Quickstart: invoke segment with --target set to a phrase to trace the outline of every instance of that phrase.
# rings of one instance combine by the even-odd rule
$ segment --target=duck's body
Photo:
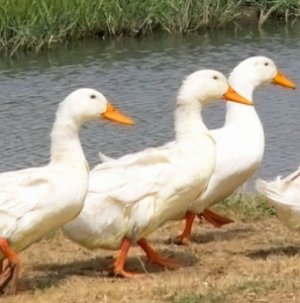
[[[51,156],[51,161],[47,166],[20,170],[19,171],[7,172],[0,174],[0,236],[8,239],[11,247],[15,251],[20,251],[43,236],[47,231],[59,226],[65,222],[72,220],[81,210],[87,192],[89,171],[87,163],[80,143],[78,134],[79,128],[73,121],[63,114],[58,114],[52,131]]]
[[[188,209],[196,213],[200,213],[206,208],[212,205],[233,193],[236,189],[247,181],[255,172],[260,165],[263,157],[264,149],[264,132],[262,124],[254,107],[250,107],[242,104],[232,103],[227,103],[226,120],[225,125],[221,128],[208,131],[216,144],[216,153],[217,155],[214,172],[209,181],[207,188],[198,199],[192,202]],[[240,88],[229,79],[229,83],[240,94],[246,97],[247,99],[252,100],[253,96],[252,89],[249,89],[245,86]],[[100,152],[99,157],[102,163],[108,162],[116,160]]]
[[[200,213],[206,208],[212,205],[231,194],[251,177],[260,165],[263,157],[264,149],[264,131],[260,120],[254,107],[250,107],[240,104],[228,103],[227,108],[226,121],[224,127],[210,131],[216,143],[217,156],[215,170],[209,182],[208,188],[197,200],[192,203],[190,210],[196,213]],[[250,100],[253,100],[252,91],[247,93],[245,89],[238,87],[229,77],[229,82],[237,92],[241,94]]]
[[[262,180],[257,180],[256,187],[259,192],[265,196],[266,196],[271,205],[275,208],[279,217],[284,224],[290,228],[295,230],[300,231],[300,166],[295,172],[284,178],[278,177],[276,180],[269,182]]]
[[[264,151],[264,133],[262,124],[254,107],[251,107],[240,104],[228,103],[227,108],[225,124],[222,128],[210,131],[216,143],[217,154],[215,170],[209,182],[207,190],[196,200],[192,202],[186,217],[185,227],[183,232],[178,238],[178,244],[186,244],[189,240],[192,229],[192,225],[196,215],[203,217],[216,226],[220,226],[233,221],[206,209],[222,199],[230,195],[249,179],[254,174],[261,163]],[[229,84],[240,94],[251,100],[253,99],[253,92],[257,87],[272,81],[287,87],[295,88],[294,84],[277,71],[277,69],[273,61],[265,57],[252,57],[243,61],[233,70],[228,80]]]
[[[170,260],[160,258],[147,243],[145,237],[169,220],[185,213],[190,203],[205,190],[214,168],[215,160],[215,144],[199,114],[203,105],[213,99],[221,97],[226,91],[228,86],[223,75],[215,71],[206,70],[193,73],[185,80],[178,94],[175,118],[176,141],[158,148],[147,149],[141,152],[125,156],[115,160],[97,166],[91,173],[88,194],[82,211],[76,219],[64,226],[64,231],[69,238],[89,248],[105,248],[112,249],[121,248],[119,257],[114,264],[114,273],[128,277],[132,274],[123,270],[127,253],[132,241],[137,242],[145,251],[151,261],[163,265],[170,265]]]
[[[68,237],[82,245],[92,248],[118,249],[124,236],[130,237],[133,241],[137,241],[156,230],[160,225],[186,211],[189,202],[193,200],[206,188],[209,177],[214,169],[215,145],[211,137],[205,131],[201,134],[197,133],[197,138],[191,138],[184,140],[179,140],[170,145],[166,145],[159,148],[147,149],[141,152],[122,157],[117,160],[96,166],[91,172],[88,194],[83,210],[75,220],[64,226],[64,230]],[[183,196],[187,202],[183,203]]]
[[[0,292],[4,292],[10,281],[12,281],[12,292],[14,292],[17,275],[20,262],[17,253],[39,239],[49,231],[75,218],[81,211],[88,187],[89,170],[79,139],[79,128],[84,122],[97,119],[108,111],[108,104],[104,96],[95,90],[87,89],[81,89],[70,94],[60,105],[51,135],[51,160],[47,166],[20,170],[0,174],[0,274],[4,271],[2,280],[0,277]],[[3,268],[3,258],[8,260],[6,268]]]
[[[49,164],[48,166],[41,168],[23,170],[12,173],[4,173],[0,175],[0,184],[1,188],[0,197],[1,204],[0,209],[1,219],[0,223],[1,237],[8,239],[11,247],[14,251],[18,251],[22,250],[32,243],[40,239],[46,232],[71,220],[80,212],[87,191],[88,181],[88,173],[87,166],[78,167],[70,165],[62,166]],[[5,257],[0,251],[0,259]]]

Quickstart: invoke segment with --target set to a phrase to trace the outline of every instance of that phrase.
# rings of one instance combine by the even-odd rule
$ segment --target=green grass
[[[278,17],[282,19],[286,22],[288,22],[291,18],[300,16],[300,1],[298,0],[257,0],[252,2],[256,4],[259,9],[259,13],[258,24],[260,27],[272,16]]]
[[[48,47],[54,43],[64,42],[74,39],[79,39],[123,35],[136,36],[159,31],[183,34],[190,32],[196,32],[208,28],[216,28],[231,24],[241,17],[241,13],[245,0],[132,0],[0,0],[0,51],[6,51],[12,54],[19,49],[38,51],[42,48]],[[272,15],[279,16],[288,21],[291,16],[296,17],[300,16],[300,0],[276,0],[272,1],[262,0],[257,1],[252,0],[251,4],[259,11],[259,24],[261,25]]]
[[[175,33],[185,33],[191,31],[196,31],[210,24],[220,25],[234,18],[240,1],[228,0],[207,0],[203,1],[193,0],[142,0],[58,0],[0,0],[0,49],[9,51],[13,53],[20,48],[31,50],[38,50],[42,47],[58,42],[91,37],[128,35],[135,36],[158,30]]]
[[[243,193],[241,194],[236,194],[232,195],[225,199],[219,202],[214,208],[218,211],[225,213],[231,218],[236,218],[244,222],[251,222],[269,217],[275,215],[275,210],[270,206],[265,198],[261,196],[247,193]]]

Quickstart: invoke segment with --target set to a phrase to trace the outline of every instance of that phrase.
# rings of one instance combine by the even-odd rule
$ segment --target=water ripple
[[[298,58],[300,43],[300,31],[296,28],[277,27],[260,32],[254,29],[246,31],[222,31],[214,33],[181,37],[149,37],[137,40],[127,38],[116,40],[81,42],[67,48],[60,48],[37,55],[21,55],[17,58],[2,60],[0,67],[1,110],[0,115],[1,127],[0,140],[1,144],[0,151],[1,156],[0,171],[11,170],[46,163],[49,158],[49,135],[58,103],[71,91],[80,87],[92,87],[100,90],[127,114],[133,116],[138,123],[134,128],[123,128],[109,123],[97,122],[88,125],[80,132],[86,154],[91,165],[97,163],[99,150],[115,157],[151,146],[156,146],[171,140],[174,134],[173,127],[174,98],[184,75],[201,68],[214,68],[227,73],[241,60],[252,55],[263,54],[272,57],[285,72],[298,83],[300,83],[300,63]],[[300,138],[299,124],[300,110],[300,99],[299,90],[293,92],[274,87],[265,87],[255,93],[255,100],[266,134],[266,150],[263,164],[257,175],[265,177],[271,177],[277,174],[286,174],[299,164]],[[208,125],[213,128],[221,126],[224,120],[224,103],[205,109],[205,119]]]

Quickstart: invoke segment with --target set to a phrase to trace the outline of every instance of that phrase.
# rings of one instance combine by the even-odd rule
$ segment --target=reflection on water
[[[274,27],[259,33],[255,30],[220,31],[208,34],[179,37],[159,36],[143,38],[139,40],[126,38],[118,40],[83,42],[67,47],[62,47],[36,55],[21,55],[14,59],[2,58],[0,64],[0,80],[1,100],[0,121],[1,125],[0,144],[0,171],[11,170],[46,163],[49,157],[49,135],[58,103],[71,91],[80,87],[90,87],[98,89],[127,114],[133,116],[138,124],[133,128],[120,127],[110,123],[96,122],[89,124],[82,130],[81,137],[88,160],[93,165],[98,161],[97,154],[100,150],[111,156],[118,156],[150,146],[157,146],[173,139],[173,111],[176,92],[184,76],[200,68],[213,68],[227,73],[240,61],[252,55],[267,55],[274,59],[277,63],[295,82],[300,84],[300,62],[299,58],[300,36],[299,28]],[[272,86],[261,89],[255,93],[256,106],[264,126],[266,135],[266,150],[263,165],[257,175],[264,177],[271,177],[278,174],[285,174],[294,169],[299,164],[300,138],[299,124],[300,110],[300,90],[290,91]],[[223,125],[225,105],[221,102],[205,111],[205,119],[211,129]]]

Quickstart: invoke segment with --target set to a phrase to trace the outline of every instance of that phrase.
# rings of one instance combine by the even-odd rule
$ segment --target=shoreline
[[[38,1],[23,0],[21,4],[13,0],[0,1],[0,52],[12,56],[18,51],[31,52],[37,53],[42,50],[51,48],[54,44],[66,44],[71,41],[93,39],[104,39],[110,37],[117,38],[125,36],[138,37],[159,33],[166,33],[172,35],[183,35],[191,33],[202,33],[206,31],[234,26],[244,27],[253,26],[260,28],[268,21],[279,23],[288,23],[297,21],[300,16],[300,2],[298,7],[291,1],[273,1],[272,6],[265,4],[258,5],[255,1],[209,0],[204,3],[196,0],[179,1],[175,0],[162,1],[154,0],[146,0],[142,2],[138,0],[129,1],[123,0],[111,1],[107,0],[97,1],[87,3],[83,0],[78,0],[73,2],[69,0],[55,1],[44,0]]]

